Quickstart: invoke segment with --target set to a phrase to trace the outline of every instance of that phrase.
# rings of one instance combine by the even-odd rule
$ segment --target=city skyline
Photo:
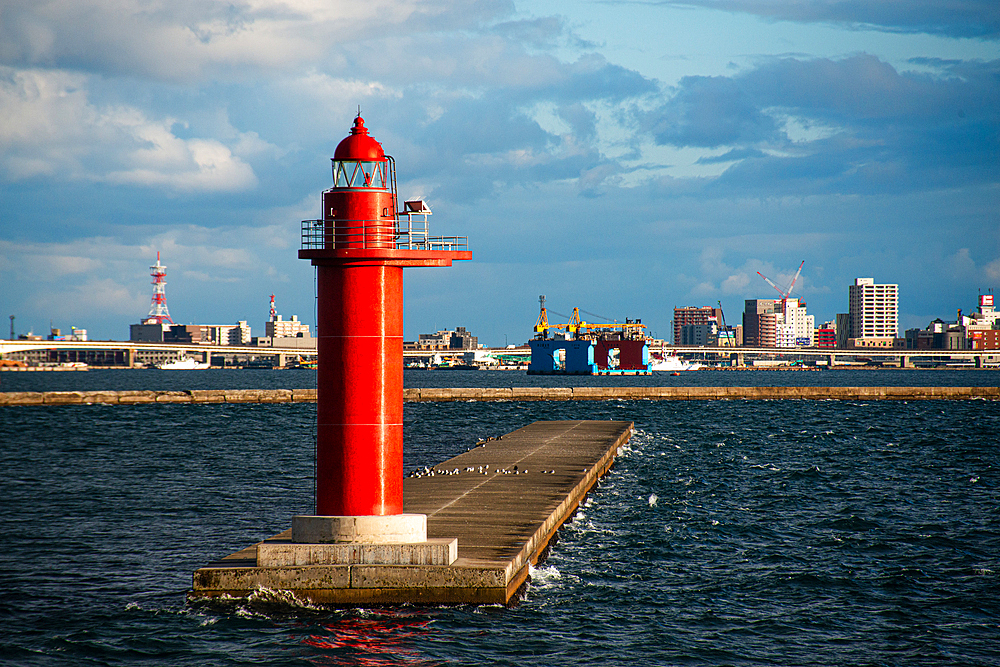
[[[738,314],[745,300],[771,297],[758,271],[785,286],[806,259],[795,291],[820,323],[848,310],[848,287],[858,276],[899,285],[899,332],[974,309],[978,293],[1000,288],[1000,162],[1000,9],[992,2],[961,2],[941,12],[936,3],[817,2],[701,0],[651,3],[514,2],[256,3],[252,4],[54,0],[44,3],[4,2],[0,43],[0,306],[21,332],[78,326],[95,338],[122,338],[150,309],[149,265],[161,250],[175,322],[265,322],[269,294],[277,294],[281,311],[314,326],[312,268],[297,258],[299,220],[314,218],[331,173],[329,159],[359,108],[373,134],[397,160],[400,197],[428,200],[432,234],[468,235],[475,259],[447,272],[411,271],[405,286],[405,338],[464,325],[490,346],[529,339],[542,293],[557,313],[580,308],[619,320],[641,318],[659,338],[669,338],[674,306],[722,306]]]

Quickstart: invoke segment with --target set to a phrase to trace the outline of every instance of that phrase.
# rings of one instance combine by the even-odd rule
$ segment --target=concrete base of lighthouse
[[[273,539],[257,544],[257,567],[269,567],[321,565],[451,565],[458,557],[458,539],[427,539],[427,518],[425,514],[400,514],[380,516],[314,516],[306,515],[293,517],[291,539]]]
[[[427,537],[427,519],[426,514],[410,514],[351,516],[326,516],[304,515],[292,517],[292,541],[299,543],[355,543],[370,544],[400,542],[424,542]]]

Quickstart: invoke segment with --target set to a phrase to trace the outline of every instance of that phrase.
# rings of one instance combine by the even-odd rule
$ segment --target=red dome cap
[[[381,144],[368,134],[368,130],[364,125],[363,118],[358,114],[351,130],[351,134],[340,142],[335,150],[334,159],[341,160],[380,161],[386,158]]]

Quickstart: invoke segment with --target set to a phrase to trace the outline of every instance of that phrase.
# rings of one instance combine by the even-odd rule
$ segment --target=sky
[[[405,338],[463,325],[487,345],[519,344],[530,338],[542,293],[551,312],[567,315],[579,306],[591,322],[640,317],[654,336],[670,338],[673,307],[723,305],[728,324],[738,323],[745,299],[779,297],[757,271],[784,287],[805,260],[794,291],[820,323],[847,311],[848,287],[857,276],[900,285],[900,331],[974,311],[979,293],[1000,288],[1000,5],[994,0],[531,0],[0,0],[0,313],[4,338],[13,314],[17,333],[85,327],[92,339],[122,339],[151,309],[150,267],[158,251],[167,270],[167,305],[176,323],[226,324],[245,319],[262,336],[272,293],[279,313],[315,325],[313,268],[297,256],[301,220],[319,217],[321,192],[331,185],[330,158],[360,109],[372,134],[396,160],[399,195],[428,201],[432,234],[468,236],[474,259],[447,267],[405,270]]]

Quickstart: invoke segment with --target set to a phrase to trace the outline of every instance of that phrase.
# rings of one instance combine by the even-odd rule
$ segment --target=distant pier
[[[720,387],[559,387],[453,388],[404,388],[404,402],[488,401],[675,400],[773,400],[788,399],[811,400],[966,400],[975,399],[1000,400],[1000,387]],[[316,389],[277,390],[112,391],[4,392],[0,391],[0,405],[71,405],[102,404],[125,405],[150,404],[274,403],[316,402]]]
[[[428,540],[458,540],[457,559],[450,564],[382,565],[359,562],[353,564],[258,566],[258,543],[194,572],[192,597],[245,596],[260,588],[291,591],[299,598],[335,605],[403,604],[508,604],[528,579],[530,565],[537,563],[560,526],[571,517],[581,501],[613,463],[619,448],[628,441],[632,430],[631,422],[601,421],[548,421],[535,423],[491,441],[404,480],[404,512],[426,514]],[[290,529],[260,544],[271,551],[291,542]]]

